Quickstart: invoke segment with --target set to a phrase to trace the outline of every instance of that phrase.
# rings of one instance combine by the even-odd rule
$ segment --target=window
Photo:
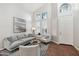
[[[62,13],[66,12],[66,13],[71,11],[71,4],[65,3],[63,3],[60,7],[60,13]]]
[[[36,30],[37,28],[36,33],[46,34],[47,32],[47,12],[43,12],[39,14],[36,14]]]

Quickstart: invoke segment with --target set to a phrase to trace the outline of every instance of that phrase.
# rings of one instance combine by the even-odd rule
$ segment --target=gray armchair
[[[39,44],[35,45],[25,46],[19,46],[19,52],[20,56],[40,56],[40,48]]]

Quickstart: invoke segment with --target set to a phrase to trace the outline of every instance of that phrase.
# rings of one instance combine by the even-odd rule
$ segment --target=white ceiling
[[[26,11],[29,12],[33,12],[43,6],[45,3],[22,3],[20,4],[21,3],[17,4],[18,6],[22,8]]]
[[[43,6],[45,3],[0,3],[0,7],[4,6],[7,7],[13,7],[11,8],[15,7],[23,10],[23,11],[31,13]]]

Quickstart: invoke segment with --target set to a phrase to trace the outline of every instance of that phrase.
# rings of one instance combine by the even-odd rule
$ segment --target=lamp
[[[34,27],[32,27],[33,34],[35,34],[35,32],[36,28]]]

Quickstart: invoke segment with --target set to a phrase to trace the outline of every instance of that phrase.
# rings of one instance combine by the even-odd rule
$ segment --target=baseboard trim
[[[59,44],[59,42],[53,41],[51,41],[57,44]]]
[[[79,52],[79,48],[78,47],[74,45],[74,46]]]
[[[60,43],[59,45],[62,45],[71,46],[75,47],[73,45],[69,44],[64,44]]]

